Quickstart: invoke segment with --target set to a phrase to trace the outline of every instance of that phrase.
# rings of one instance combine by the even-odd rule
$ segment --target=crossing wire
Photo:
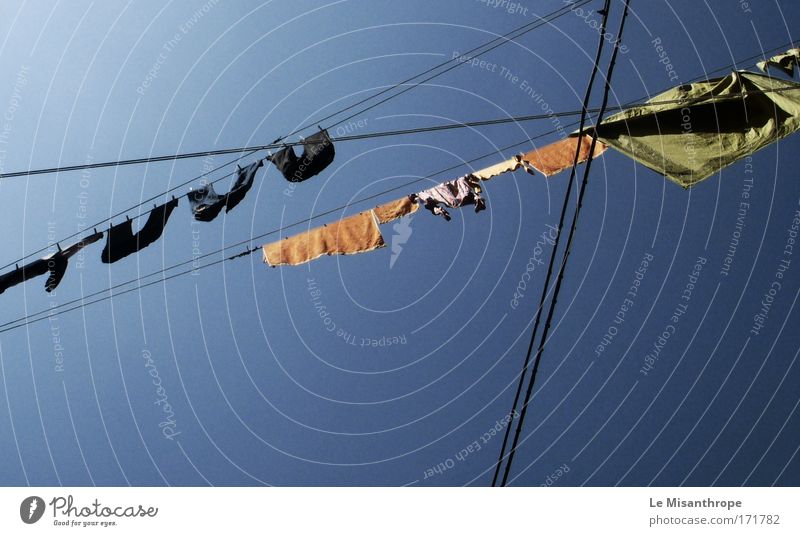
[[[527,412],[529,407],[536,378],[557,302],[567,265],[580,214],[593,160],[593,155],[598,139],[593,135],[590,149],[578,195],[577,201],[562,259],[551,298],[547,316],[539,342],[526,392],[525,399],[518,419],[513,442],[507,460],[501,485],[506,486]],[[612,54],[605,79],[604,95],[597,121],[601,123],[608,102],[611,86],[611,82],[626,23],[631,0],[625,0],[624,8]],[[556,254],[563,224],[563,212],[562,219],[559,225],[559,230],[552,253],[548,276],[552,270],[553,260]],[[530,358],[532,347],[536,332],[536,326],[534,326],[526,360]],[[544,303],[543,299],[537,314],[537,326]],[[577,166],[577,151],[576,161],[573,165],[573,177]],[[565,199],[564,208],[566,211],[568,195]],[[545,290],[549,284],[549,280],[545,284]]]
[[[522,390],[529,368],[531,352],[547,293],[557,246],[557,240],[550,261],[539,305],[537,309],[529,346],[520,375],[518,385],[512,405],[507,418],[509,423],[506,428],[498,459],[495,465],[495,470],[491,486],[496,486],[497,481],[501,467],[504,461],[509,465],[513,456],[514,448],[506,456],[506,449],[508,442],[511,425],[517,415],[517,408]],[[607,24],[610,12],[610,0],[605,0],[599,32],[600,36],[596,51],[595,59],[593,63],[583,102],[583,110],[581,114],[579,132],[583,134],[588,114],[588,108],[604,47]],[[563,226],[578,164],[582,137],[579,137],[571,172],[564,198],[562,210],[560,216],[558,237]]]

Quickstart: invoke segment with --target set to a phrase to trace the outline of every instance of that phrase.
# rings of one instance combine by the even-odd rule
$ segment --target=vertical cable
[[[560,217],[557,236],[550,259],[548,269],[539,303],[528,349],[521,373],[512,408],[508,415],[509,423],[506,430],[492,481],[492,486],[496,485],[501,465],[506,456],[505,452],[508,441],[511,425],[517,413],[517,406],[529,365],[531,353],[540,321],[553,269],[556,252],[558,248],[558,243],[564,223],[573,183],[576,177],[576,170],[580,155],[581,141],[580,137],[574,158],[570,176],[565,194]],[[600,37],[592,70],[583,101],[579,130],[582,136],[585,125],[592,89],[599,69],[599,65],[604,47],[606,29],[610,8],[610,0],[605,0],[603,9],[599,12],[603,17],[600,28]]]
[[[506,485],[513,460],[532,393],[541,358],[553,317],[558,297],[563,279],[584,197],[593,159],[593,155],[597,142],[596,136],[592,136],[591,146],[586,164],[574,214],[563,256],[561,267],[556,282],[547,316],[537,350],[525,398],[515,432],[514,438],[505,469],[502,482],[502,486]],[[606,79],[602,104],[596,121],[598,125],[602,122],[603,116],[607,107],[611,85],[611,80],[620,46],[629,9],[630,0],[625,0],[625,5],[616,40],[613,53],[609,63]]]

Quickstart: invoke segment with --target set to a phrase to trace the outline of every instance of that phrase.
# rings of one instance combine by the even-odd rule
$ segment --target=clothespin
[[[238,254],[236,254],[228,258],[227,260],[231,260],[248,255],[256,251],[252,249],[248,249],[243,252]]]

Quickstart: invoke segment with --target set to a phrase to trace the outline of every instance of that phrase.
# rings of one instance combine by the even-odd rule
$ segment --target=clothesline
[[[330,138],[331,142],[349,141],[381,137],[482,126],[512,123],[580,115],[580,110],[569,111],[467,122],[363,134],[334,138]],[[294,147],[305,142],[262,145],[178,155],[154,157],[148,161],[158,161],[179,158],[193,158],[197,156],[218,155],[245,152],[245,156],[239,157],[197,177],[181,183],[140,203],[87,227],[94,228],[147,203],[158,199],[192,183],[196,180],[264,149]],[[609,111],[622,111],[673,104],[683,104],[690,105],[698,99],[673,99],[644,103],[634,102],[616,106],[608,107]],[[54,172],[67,171],[86,168],[79,166],[62,167],[11,173],[0,176],[0,178],[29,174],[33,175]],[[85,165],[92,167],[107,167],[132,163],[145,163],[146,159],[89,164]],[[749,91],[748,95],[794,91],[800,88],[788,87],[763,90]],[[739,95],[729,95],[705,100],[710,105],[743,98]],[[0,267],[5,268],[47,249],[42,248],[12,262]],[[232,176],[235,171],[208,182],[208,187]],[[59,241],[69,240],[82,233],[78,232],[63,238]],[[587,109],[588,113],[595,114],[599,109]],[[143,214],[139,214],[130,219],[136,219]]]
[[[672,103],[681,104],[685,110],[692,110],[688,107],[694,105],[694,103],[705,105],[711,102],[717,102],[734,98],[740,98],[745,95],[766,95],[770,93],[777,93],[788,90],[798,89],[797,84],[791,82],[771,81],[774,79],[751,73],[742,72],[744,73],[735,73],[727,78],[698,85],[698,89],[693,89],[685,90],[685,85],[665,93],[670,95],[678,91],[678,94],[691,95],[698,95],[697,97],[689,99],[685,98],[673,99],[667,99],[656,97],[652,99],[645,105],[660,106],[663,111],[663,104]],[[306,140],[306,150],[304,151],[302,159],[298,159],[291,147],[286,147],[281,151],[282,155],[275,155],[269,159],[279,167],[287,180],[302,181],[320,172],[332,162],[334,153],[332,144],[325,131],[316,135],[318,139],[312,141],[313,137]],[[115,260],[133,252],[137,251],[151,243],[159,237],[168,217],[169,213],[177,204],[177,200],[173,200],[174,203],[164,205],[151,212],[147,225],[134,237],[130,228],[130,219],[122,224],[115,226],[122,229],[124,237],[123,243],[135,244],[135,246],[131,246],[129,251],[119,256]],[[460,185],[457,189],[455,186],[459,181],[453,182],[452,194],[446,189],[441,191],[444,193],[440,196],[435,190],[433,195],[428,195],[428,201],[435,200],[434,207],[427,207],[435,213],[439,209],[435,205],[444,203],[446,206],[457,207],[462,205],[463,201],[460,198],[456,204],[445,198],[449,196],[454,195],[457,190],[460,191]],[[497,174],[508,172],[518,168],[521,161],[512,160],[498,164],[480,172],[476,172],[476,176],[486,175],[479,178],[486,180]],[[539,156],[535,158],[526,155],[522,155],[527,158],[526,162],[531,163],[537,160],[538,164],[537,170],[542,171],[547,175],[557,172],[565,166],[556,162],[555,166],[546,163],[544,159]],[[160,227],[154,223],[153,227],[159,227],[156,232],[152,237],[142,240],[139,236],[145,230],[150,226],[154,215],[159,211],[163,212],[167,209],[166,216],[162,214]],[[727,135],[743,136],[749,125],[748,118],[755,115],[755,110],[752,115],[745,112],[742,124],[731,129]],[[800,114],[794,113],[796,108],[789,108],[789,121],[785,120],[784,132],[789,133],[797,129],[797,125],[796,117]],[[249,166],[250,172],[240,169],[237,184],[242,180],[244,176],[248,176],[247,183],[247,189],[251,185],[255,171],[261,164],[260,160],[256,164]],[[757,150],[762,147],[771,142],[772,138],[769,134],[765,135],[761,134],[763,139],[754,140],[748,138],[748,142],[752,145],[751,152]],[[15,284],[26,279],[24,269],[21,280],[15,273],[4,275],[5,283]],[[481,202],[479,194],[479,190],[474,189],[472,186],[465,187],[465,192],[470,196],[477,195],[473,200],[478,202],[474,203],[479,206]],[[109,233],[109,240],[104,251],[103,262],[113,262],[113,260],[108,260],[108,253],[111,242],[112,233]],[[298,164],[302,170],[307,164],[310,171],[306,176],[298,176],[295,170]],[[624,116],[625,112],[609,119],[607,122],[604,122],[599,126],[605,128],[608,123],[612,123],[619,122],[618,116]],[[230,193],[223,197],[225,206],[229,205],[230,197],[236,190],[236,186]],[[745,107],[749,106],[758,110],[758,101],[755,106],[752,99],[745,101]],[[721,95],[716,89],[707,90],[706,87],[716,88],[718,85],[723,86],[726,92]],[[34,273],[38,271],[33,268],[38,268],[41,263],[38,261],[28,266]],[[788,101],[782,101],[784,108],[787,106],[795,106],[795,101],[790,100]],[[728,159],[728,161],[715,164],[719,169],[734,160]],[[770,84],[777,87],[769,87],[758,80],[768,80]],[[322,160],[321,165],[313,165],[315,158]],[[653,166],[647,161],[642,161],[645,165],[649,165],[662,172],[665,172]],[[48,291],[54,287],[50,284],[50,278],[46,286]],[[238,203],[246,192],[246,189],[235,202]],[[196,219],[201,219],[201,221],[209,221],[198,218],[197,212],[195,212]],[[536,153],[537,156],[540,151],[532,151],[531,154]],[[439,187],[446,186],[452,183],[445,183]],[[487,170],[491,170],[491,173],[484,175]],[[10,285],[2,286],[3,291]],[[741,154],[733,158],[736,159],[741,158]],[[425,191],[419,195],[422,198]],[[743,83],[746,79],[748,86]],[[660,136],[660,127],[658,127],[658,132]],[[755,91],[752,87],[759,88]],[[601,132],[600,136],[602,139],[603,135]],[[783,87],[778,85],[783,83]],[[729,90],[733,88],[733,93]],[[713,173],[714,168],[710,168]],[[546,171],[551,168],[551,172]],[[446,215],[446,211],[441,213]],[[159,218],[155,218],[156,223]],[[701,176],[699,180],[705,177]],[[280,156],[282,158],[274,158]],[[116,228],[112,227],[112,231]],[[140,242],[144,242],[143,246]]]
[[[733,94],[716,96],[711,98],[705,97],[701,97],[686,99],[655,99],[649,102],[638,104],[611,107],[611,109],[627,111],[652,107],[658,107],[671,104],[680,104],[686,106],[690,106],[701,101],[705,104],[714,104],[734,100],[741,99],[745,96],[755,96],[760,94],[779,93],[789,91],[795,91],[799,89],[798,87],[788,86],[790,87],[783,87],[753,90],[750,90],[743,94]],[[221,198],[214,193],[213,188],[213,183],[218,182],[234,174],[230,173],[211,182],[202,189],[195,192],[202,192],[206,204],[203,208],[216,205],[217,209],[210,220],[207,216],[204,218],[197,217],[198,212],[193,207],[193,212],[199,221],[209,221],[218,214],[223,205],[227,206],[226,212],[235,206],[234,202],[232,206],[227,196],[221,206],[219,203]],[[296,165],[297,159],[291,149],[295,144],[287,144],[279,154],[285,159],[288,155],[292,155],[292,164]],[[535,116],[527,116],[520,118],[515,118],[475,122],[473,123],[488,124],[499,122],[508,122],[518,120],[525,120]],[[293,171],[288,173],[284,172],[284,176],[289,180],[297,182],[304,180],[309,177],[300,177],[298,181],[292,178]],[[26,258],[44,250],[42,249],[5,266],[3,268],[10,266]],[[333,148],[332,139],[325,134],[326,145]],[[431,128],[450,128],[457,127],[460,125],[444,125],[437,127],[428,127]],[[302,142],[308,145],[310,141],[313,144],[315,138],[313,136]],[[323,168],[330,164],[333,159],[332,154],[322,167]],[[281,165],[285,168],[290,163],[284,159]],[[131,218],[128,218],[123,225],[130,226]],[[177,186],[167,191],[168,194],[181,186]],[[249,148],[251,154],[257,151],[257,148]],[[132,235],[131,231],[125,230],[125,235]],[[65,238],[62,241],[73,237],[80,233],[75,234]],[[245,190],[238,194],[243,197]],[[313,173],[315,176],[321,169],[320,169]],[[248,184],[252,184],[252,174],[250,180]],[[138,218],[141,214],[133,218],[134,219]],[[590,113],[594,110],[586,110]],[[569,112],[570,114],[581,112]],[[534,117],[540,118],[543,116],[536,116]],[[187,181],[184,185],[192,181]],[[388,135],[390,133],[382,133]],[[91,227],[96,227],[97,224]]]
[[[86,226],[86,228],[95,228],[146,204],[157,200],[176,190],[192,183],[258,152],[261,148],[257,147],[244,154],[225,163],[175,186],[116,213],[91,225]],[[700,80],[707,79],[710,75],[728,70],[744,64],[749,65],[753,60],[764,57],[768,54],[794,46],[792,41],[783,44],[750,56],[691,79],[688,83],[692,83]],[[556,132],[558,132],[554,129],[524,141],[485,155],[466,163],[470,163],[519,146],[534,140]],[[0,269],[5,269],[37,254],[47,251],[48,247],[43,247],[0,267]],[[83,234],[83,230],[59,239],[59,243],[71,239]],[[232,176],[235,171],[208,182],[212,185]],[[642,97],[627,103],[622,107],[632,107],[647,97]],[[573,122],[564,128],[570,128],[576,126],[578,122]],[[457,165],[440,172],[441,173],[457,168]],[[130,218],[137,219],[144,214],[140,213]],[[398,188],[393,188],[383,193],[393,191]],[[345,141],[340,138],[332,141]],[[249,148],[240,148],[242,152]],[[232,150],[236,153],[240,150]],[[107,163],[112,166],[115,163]]]

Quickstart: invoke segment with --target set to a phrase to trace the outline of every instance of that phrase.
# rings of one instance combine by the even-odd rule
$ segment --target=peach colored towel
[[[580,138],[576,136],[567,138],[521,155],[523,162],[529,165],[546,176],[551,176],[571,167],[573,163],[578,142]],[[578,163],[582,163],[588,159],[592,138],[583,134]],[[601,155],[608,147],[598,140],[593,157]]]
[[[367,211],[341,220],[337,222],[315,228],[309,231],[263,246],[264,261],[272,266],[287,265],[300,265],[315,259],[323,255],[344,254],[355,254],[369,251],[386,246],[384,242],[372,211]]]
[[[504,173],[516,171],[518,169],[523,166],[518,155],[503,162],[494,165],[471,173],[471,175],[478,179],[486,181],[496,176]],[[526,167],[526,171],[530,171]]]
[[[402,198],[386,203],[375,208],[374,211],[379,224],[385,224],[417,211],[419,207],[417,203],[412,201],[407,195]]]

